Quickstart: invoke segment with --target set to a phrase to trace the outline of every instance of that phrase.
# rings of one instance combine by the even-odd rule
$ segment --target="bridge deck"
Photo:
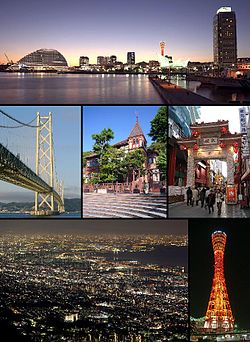
[[[33,171],[27,166],[16,156],[1,144],[0,145],[0,180],[2,180],[25,188],[31,190],[42,193],[48,193],[53,192],[54,195],[57,201],[60,203],[62,202],[61,198],[57,192],[52,188],[41,178]]]

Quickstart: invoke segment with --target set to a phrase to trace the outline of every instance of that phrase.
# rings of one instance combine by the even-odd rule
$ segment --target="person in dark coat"
[[[187,204],[188,206],[190,202],[190,205],[192,205],[192,201],[193,193],[190,187],[189,186],[186,193],[187,197]]]
[[[208,204],[209,214],[211,213],[211,209],[213,213],[214,211],[214,205],[216,201],[215,192],[212,190],[211,190],[208,196]]]
[[[202,209],[204,207],[205,197],[206,189],[204,186],[200,192],[201,207]]]

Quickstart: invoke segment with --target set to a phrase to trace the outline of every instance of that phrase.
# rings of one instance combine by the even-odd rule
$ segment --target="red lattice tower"
[[[165,56],[165,50],[166,44],[163,40],[162,42],[161,40],[160,45],[161,56]]]
[[[207,310],[206,315],[204,327],[205,331],[210,332],[214,332],[218,333],[223,332],[233,331],[234,327],[234,321],[227,291],[224,273],[224,252],[226,243],[227,235],[221,231],[217,231],[212,234],[212,242],[214,254],[214,275],[212,284],[212,288],[209,301]]]

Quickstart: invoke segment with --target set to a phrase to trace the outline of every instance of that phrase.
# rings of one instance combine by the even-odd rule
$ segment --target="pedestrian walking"
[[[216,199],[215,194],[213,190],[210,190],[208,197],[207,203],[208,203],[209,214],[212,212],[210,211],[214,212],[214,205],[216,201]]]
[[[198,203],[198,192],[197,188],[193,188],[192,193],[193,191],[193,197],[192,206],[193,206],[195,202],[197,207]]]
[[[207,188],[205,192],[205,209],[207,209],[208,205],[208,197],[210,193],[210,188]]]
[[[202,209],[204,207],[205,197],[206,189],[204,186],[200,192],[201,207]]]
[[[192,201],[193,193],[191,189],[191,187],[188,187],[186,194],[187,196],[187,204],[188,206],[190,202],[190,205],[192,205]]]
[[[222,202],[223,204],[224,199],[224,195],[219,189],[217,196],[217,202],[218,216],[222,215],[221,214]]]

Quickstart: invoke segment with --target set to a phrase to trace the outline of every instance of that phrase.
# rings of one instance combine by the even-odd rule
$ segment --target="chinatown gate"
[[[186,150],[188,154],[187,167],[187,182],[186,186],[193,188],[195,187],[195,173],[196,165],[199,161],[218,160],[226,161],[227,167],[227,182],[226,195],[227,203],[233,204],[237,203],[237,195],[238,187],[235,175],[235,164],[239,164],[239,160],[242,135],[237,133],[233,134],[229,133],[229,128],[228,121],[221,121],[206,123],[197,123],[190,126],[191,130],[191,137],[179,139],[178,142],[182,150]]]

